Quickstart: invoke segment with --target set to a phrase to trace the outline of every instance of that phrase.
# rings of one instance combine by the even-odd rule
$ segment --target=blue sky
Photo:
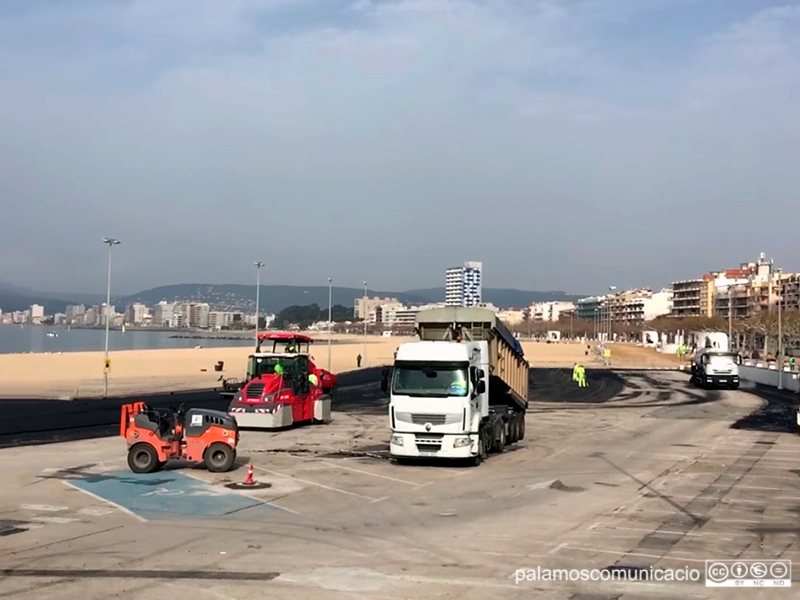
[[[381,0],[29,0],[0,2],[0,279],[41,289],[103,291],[106,277],[102,236],[122,238],[115,262],[115,287],[122,292],[175,282],[250,282],[254,260],[265,260],[265,283],[324,284],[329,274],[342,284],[394,290],[442,285],[444,268],[469,260],[483,260],[487,286],[591,293],[613,286],[657,286],[756,258],[762,250],[787,269],[800,269],[796,225],[800,200],[800,4],[736,0]]]

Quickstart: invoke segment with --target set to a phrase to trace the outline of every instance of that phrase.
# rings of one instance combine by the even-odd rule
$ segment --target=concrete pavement
[[[738,391],[707,391],[689,387],[686,374],[674,372],[589,372],[589,387],[584,393],[560,384],[561,372],[535,372],[525,440],[476,468],[447,465],[394,466],[384,457],[389,434],[384,401],[376,383],[364,379],[338,404],[334,422],[277,433],[243,432],[237,471],[220,475],[189,466],[142,478],[126,470],[124,441],[112,438],[2,450],[0,456],[5,485],[0,507],[0,594],[17,599],[46,600],[79,597],[89,600],[119,596],[133,600],[168,594],[223,600],[310,598],[328,600],[351,598],[550,598],[558,600],[677,598],[795,598],[800,581],[795,573],[793,589],[746,590],[704,587],[705,559],[800,559],[800,437],[774,428],[768,402],[746,388]],[[515,581],[515,572],[538,567],[563,569],[648,568],[699,569],[700,582]],[[225,486],[244,479],[247,461],[264,487],[241,492]]]

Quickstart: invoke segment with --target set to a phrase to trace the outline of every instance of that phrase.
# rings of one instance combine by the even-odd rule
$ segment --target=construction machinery
[[[233,392],[228,414],[234,417],[241,428],[279,429],[302,423],[322,423],[330,421],[332,398],[337,379],[335,375],[316,366],[308,351],[314,339],[308,336],[296,333],[263,333],[258,335],[258,343],[255,353],[249,357],[248,367],[245,382],[238,391]]]
[[[196,463],[203,462],[211,472],[224,472],[230,470],[235,461],[239,435],[237,422],[224,412],[201,408],[192,408],[187,411],[183,405],[177,408],[150,408],[143,402],[124,404],[121,408],[120,435],[126,439],[128,450],[128,465],[134,473],[151,473],[161,469],[171,460],[183,460]]]
[[[389,416],[391,428],[390,455],[393,459],[428,458],[469,459],[477,465],[491,452],[502,452],[506,445],[522,440],[525,434],[525,413],[528,403],[528,383],[529,367],[519,342],[489,308],[443,307],[420,311],[416,317],[416,330],[420,341],[404,343],[398,348],[393,369],[385,372],[381,387],[384,392],[390,392]]]

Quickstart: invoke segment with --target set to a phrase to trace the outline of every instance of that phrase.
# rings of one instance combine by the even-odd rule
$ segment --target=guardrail
[[[800,387],[800,373],[797,369],[793,370],[789,367],[784,367],[781,375],[777,365],[751,360],[745,360],[740,367],[740,378],[746,380],[773,387],[777,387],[779,382],[779,373],[780,375],[780,382],[783,388],[790,391],[797,392]]]

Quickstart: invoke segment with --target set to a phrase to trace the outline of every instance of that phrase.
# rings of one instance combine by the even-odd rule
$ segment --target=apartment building
[[[445,275],[445,304],[449,306],[463,306],[468,307],[481,305],[482,301],[482,261],[465,262],[462,266],[447,269]]]
[[[531,304],[529,309],[532,321],[537,322],[553,322],[557,321],[561,318],[562,314],[575,308],[574,302],[566,302],[554,301],[552,302],[543,302]]]
[[[133,303],[128,306],[125,315],[125,323],[133,325],[139,325],[144,324],[145,318],[149,316],[149,309],[144,303]]]
[[[176,312],[176,303],[161,301],[154,307],[153,316],[153,324],[158,327],[171,328],[177,326]]]
[[[650,288],[642,288],[638,289],[627,290],[610,298],[611,318],[613,322],[629,325],[640,325],[661,316],[669,314],[672,308],[673,296],[673,290],[666,288],[654,293]]]
[[[800,310],[800,273],[780,274],[777,279],[776,292],[776,300],[781,306],[781,310]]]
[[[606,305],[610,297],[608,294],[601,296],[592,296],[580,299],[576,303],[574,309],[574,316],[579,319],[590,321],[598,318],[600,314],[606,314]]]
[[[681,318],[708,316],[712,314],[708,304],[708,296],[710,288],[710,283],[701,278],[673,282],[672,286],[673,294],[671,316]]]
[[[376,297],[361,297],[354,300],[354,317],[357,319],[369,319],[370,315],[374,314],[377,308],[383,305],[392,305],[401,304],[397,298],[389,297],[384,298]]]
[[[513,308],[511,309],[497,310],[496,313],[498,318],[505,323],[512,326],[520,324],[524,321],[527,310]]]

